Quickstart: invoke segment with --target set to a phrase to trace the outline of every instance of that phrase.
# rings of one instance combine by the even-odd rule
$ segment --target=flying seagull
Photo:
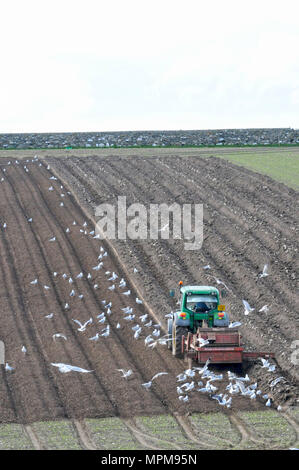
[[[259,274],[259,278],[261,278],[265,277],[269,275],[268,270],[268,266],[269,265],[265,264],[263,270],[263,272]]]
[[[57,333],[52,335],[54,342],[56,339],[57,338],[64,338],[62,339],[67,340],[67,337],[64,335],[60,333]]]
[[[80,368],[80,367],[69,365],[62,363],[51,363],[54,367],[58,367],[59,371],[62,373],[67,373],[71,371],[74,371],[84,373],[88,373],[93,372],[92,370],[88,370]]]
[[[93,319],[91,318],[88,320],[83,324],[78,320],[73,319],[71,319],[79,325],[78,331],[82,331],[81,332],[85,331],[87,326],[93,322]]]
[[[256,309],[252,308],[246,300],[242,300],[245,310],[244,311],[244,315],[247,315]]]
[[[133,371],[130,369],[126,371],[125,369],[118,369],[116,370],[122,372],[123,376],[122,374],[122,377],[127,379],[127,378],[133,374]]]

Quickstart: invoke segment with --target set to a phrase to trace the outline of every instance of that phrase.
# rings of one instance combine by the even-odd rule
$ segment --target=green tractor
[[[229,324],[229,319],[224,306],[220,304],[220,295],[217,288],[210,286],[184,286],[180,283],[181,286],[180,291],[181,295],[180,304],[180,310],[173,313],[171,318],[168,319],[168,334],[171,339],[168,343],[168,348],[172,350],[172,354],[177,357],[182,357],[182,337],[186,338],[189,332],[195,335],[201,329],[228,328]],[[171,291],[169,295],[174,296],[174,291]],[[225,291],[220,294],[225,297]]]

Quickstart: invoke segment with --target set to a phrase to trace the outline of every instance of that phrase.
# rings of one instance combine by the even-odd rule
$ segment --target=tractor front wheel
[[[178,357],[182,357],[182,336],[187,336],[188,330],[186,327],[184,327],[176,325],[175,321],[174,320],[172,327],[172,352],[173,356]]]

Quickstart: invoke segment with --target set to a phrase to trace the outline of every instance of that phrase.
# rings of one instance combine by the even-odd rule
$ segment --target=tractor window
[[[216,296],[208,295],[200,295],[196,294],[198,295],[192,295],[186,296],[186,308],[189,310],[195,311],[196,307],[198,303],[202,303],[201,304],[202,307],[204,304],[204,309],[201,309],[202,312],[204,310],[208,312],[217,308],[217,298]]]

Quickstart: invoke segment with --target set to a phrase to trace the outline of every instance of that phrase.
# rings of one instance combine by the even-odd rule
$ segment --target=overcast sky
[[[126,130],[199,129],[261,127],[299,127],[299,2],[291,0],[239,0],[207,1],[145,0],[80,0],[23,1],[8,0],[1,3],[0,42],[1,46],[0,91],[0,132],[110,131]]]

